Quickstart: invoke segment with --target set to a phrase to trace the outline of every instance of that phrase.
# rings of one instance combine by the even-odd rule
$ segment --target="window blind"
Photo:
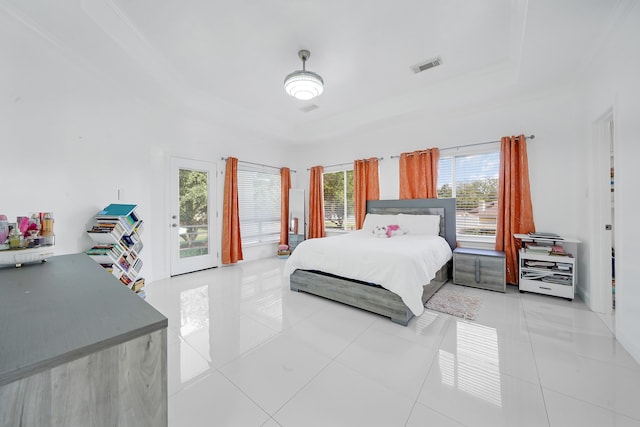
[[[279,170],[270,171],[245,165],[238,165],[238,187],[239,209],[241,236],[243,245],[248,245],[267,242],[278,242],[280,235],[280,225],[281,183]]]
[[[439,163],[438,186],[438,198],[456,197],[456,225],[458,237],[473,236],[485,236],[495,241],[498,207],[497,199],[498,195],[498,180],[500,157],[498,149],[486,152],[469,154],[458,154],[440,158]]]

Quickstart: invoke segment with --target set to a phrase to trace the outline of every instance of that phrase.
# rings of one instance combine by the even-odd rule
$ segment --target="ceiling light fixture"
[[[309,100],[322,94],[324,82],[321,76],[313,72],[306,70],[305,65],[306,61],[310,56],[310,52],[307,50],[299,50],[298,55],[302,61],[303,66],[302,70],[295,71],[287,75],[284,81],[284,88],[289,95],[301,100]]]

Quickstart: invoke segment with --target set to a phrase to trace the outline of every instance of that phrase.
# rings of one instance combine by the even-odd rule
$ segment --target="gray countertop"
[[[9,267],[0,267],[0,386],[101,350],[167,327],[167,318],[126,287],[116,278],[84,254],[74,254],[51,257],[47,263],[24,264],[21,268]]]

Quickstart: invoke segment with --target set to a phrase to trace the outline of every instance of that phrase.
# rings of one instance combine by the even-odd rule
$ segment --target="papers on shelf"
[[[553,275],[548,275],[541,278],[542,281],[544,282],[563,285],[569,285],[569,287],[572,283],[572,279],[571,276],[566,276],[551,274]]]
[[[540,279],[548,274],[546,273],[534,272],[530,272],[528,271],[526,272],[522,272],[522,276],[520,276],[524,279],[529,279],[531,280]]]
[[[525,260],[525,265],[528,267],[548,268],[552,268],[554,265],[555,267],[555,262],[549,261],[526,260]]]
[[[536,238],[554,240],[563,240],[563,238],[557,234],[553,233],[545,232],[530,232],[529,231],[528,236],[532,238]]]

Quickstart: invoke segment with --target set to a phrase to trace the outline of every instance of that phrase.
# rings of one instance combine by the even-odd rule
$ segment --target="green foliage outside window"
[[[206,172],[190,170],[180,169],[179,177],[180,195],[180,219],[182,224],[189,225],[200,225],[207,224],[208,196],[208,177]]]
[[[332,229],[351,230],[355,229],[355,222],[354,199],[353,194],[354,188],[353,170],[323,173],[324,208],[325,228]]]
[[[204,255],[208,253],[208,176],[207,172],[191,170],[179,169],[179,202],[180,224],[180,257],[185,258],[195,256]]]
[[[468,211],[478,208],[483,202],[487,203],[492,202],[497,200],[498,188],[498,179],[489,178],[491,179],[478,180],[470,182],[457,184],[456,197],[462,202],[457,204],[457,210]]]

